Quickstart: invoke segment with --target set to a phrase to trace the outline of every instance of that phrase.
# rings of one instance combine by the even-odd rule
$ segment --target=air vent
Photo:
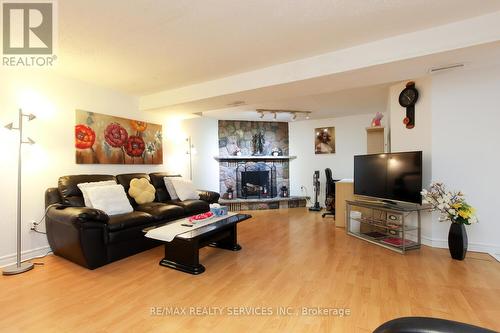
[[[227,106],[231,107],[235,107],[247,104],[244,102],[246,101],[237,100],[239,101],[235,101],[227,104]]]
[[[433,67],[429,69],[429,73],[434,73],[442,71],[446,71],[456,69],[461,68],[465,66],[465,64],[461,63],[456,63],[458,64],[453,64],[442,66],[437,67]]]

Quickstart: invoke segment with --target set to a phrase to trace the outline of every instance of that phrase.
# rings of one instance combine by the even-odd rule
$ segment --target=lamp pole
[[[22,144],[35,144],[32,139],[28,138],[28,142],[23,140],[23,117],[28,118],[28,122],[36,118],[33,114],[23,114],[22,109],[19,109],[18,128],[13,127],[12,123],[4,126],[10,130],[18,130],[19,134],[18,159],[18,178],[17,201],[17,243],[16,264],[6,267],[2,270],[3,275],[13,275],[22,273],[33,269],[34,264],[30,262],[22,262],[21,254],[22,250],[21,244],[22,222],[22,194],[21,190],[22,180]]]

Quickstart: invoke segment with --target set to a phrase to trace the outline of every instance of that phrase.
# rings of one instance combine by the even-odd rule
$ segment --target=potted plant
[[[423,198],[422,202],[431,205],[431,210],[439,211],[441,215],[439,221],[450,221],[451,223],[448,238],[448,242],[450,253],[453,259],[460,260],[464,259],[467,251],[468,241],[465,226],[476,223],[479,221],[475,215],[475,209],[465,201],[464,194],[460,191],[457,192],[447,191],[444,184],[439,182],[433,182],[428,190],[424,189],[421,193]]]

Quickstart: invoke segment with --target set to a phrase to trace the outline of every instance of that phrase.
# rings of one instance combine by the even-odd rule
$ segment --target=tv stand
[[[396,202],[389,200],[384,199],[380,201],[383,202],[381,203],[392,206],[396,206],[398,205],[397,202]]]
[[[407,205],[398,205],[392,202],[390,204],[385,201],[371,202],[354,200],[352,201],[346,201],[346,232],[350,235],[394,251],[404,254],[406,251],[420,248],[421,242],[421,211],[429,208],[418,205],[411,206]]]

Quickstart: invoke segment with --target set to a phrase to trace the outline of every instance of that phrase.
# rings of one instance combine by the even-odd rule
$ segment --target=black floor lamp
[[[18,162],[18,179],[17,202],[17,253],[16,264],[3,268],[2,275],[13,275],[22,273],[30,270],[34,267],[33,263],[21,261],[21,251],[22,215],[21,217],[22,201],[22,194],[21,190],[22,180],[22,144],[33,144],[36,142],[28,137],[26,141],[23,138],[23,118],[27,118],[29,122],[37,117],[32,114],[24,114],[20,108],[19,111],[19,127],[15,128],[13,123],[9,123],[4,127],[10,130],[19,130]]]

